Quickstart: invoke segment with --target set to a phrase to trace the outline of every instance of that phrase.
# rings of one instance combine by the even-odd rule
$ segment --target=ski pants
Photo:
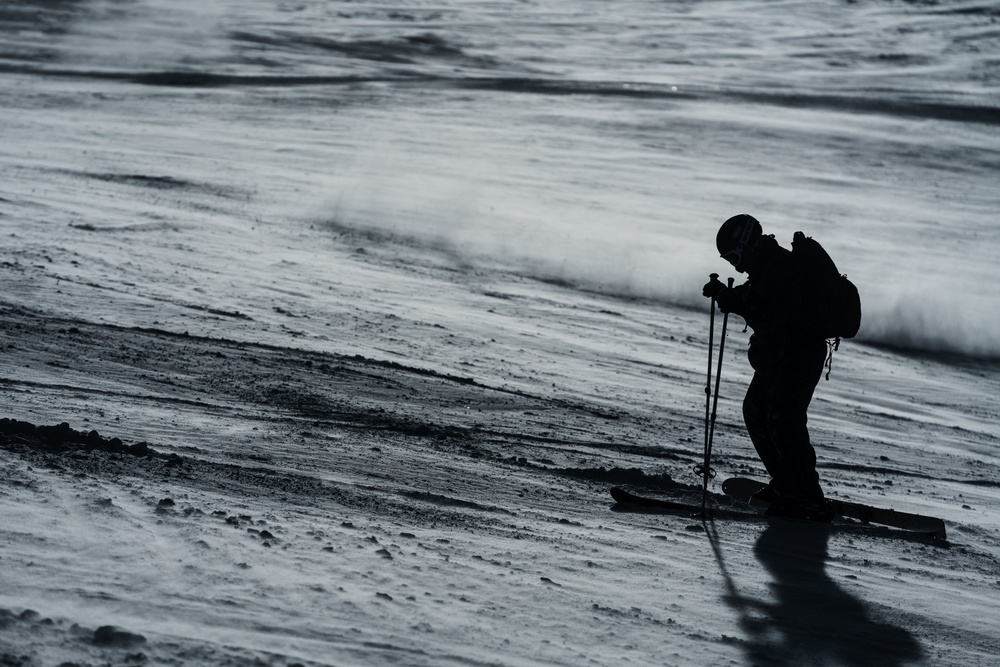
[[[743,402],[744,419],[750,438],[776,489],[780,494],[808,499],[819,499],[823,497],[816,468],[816,453],[810,441],[807,425],[807,409],[823,371],[827,350],[825,341],[812,341],[783,355],[782,362],[755,372]]]

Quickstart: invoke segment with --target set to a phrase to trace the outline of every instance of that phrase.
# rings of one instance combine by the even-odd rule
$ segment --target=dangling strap
[[[826,341],[828,348],[828,354],[824,366],[826,370],[825,380],[829,381],[832,370],[833,355],[835,351],[839,350],[840,337],[836,337],[833,341],[828,340]]]

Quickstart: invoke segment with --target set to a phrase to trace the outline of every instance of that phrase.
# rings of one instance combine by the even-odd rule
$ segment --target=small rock
[[[141,635],[124,630],[115,626],[107,625],[97,629],[94,634],[93,643],[96,645],[115,648],[132,648],[146,643],[146,638]]]
[[[140,457],[144,457],[149,456],[150,452],[148,443],[144,442],[141,442],[136,444],[129,447],[129,452],[134,456]]]

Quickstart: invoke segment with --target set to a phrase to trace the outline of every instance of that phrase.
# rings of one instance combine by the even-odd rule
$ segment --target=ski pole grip
[[[732,277],[729,277],[728,280],[728,288],[732,288],[734,284],[734,280],[736,280]]]

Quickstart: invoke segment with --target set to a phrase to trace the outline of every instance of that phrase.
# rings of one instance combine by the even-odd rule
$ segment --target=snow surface
[[[1000,652],[1000,460],[996,192],[995,9],[977,3],[615,3],[409,3],[399,7],[347,2],[25,2],[0,9],[0,174],[0,387],[4,419],[58,427],[55,441],[6,420],[0,450],[0,665],[996,665]],[[607,493],[612,486],[700,502],[708,312],[698,292],[707,273],[724,269],[711,247],[718,222],[743,209],[759,214],[786,243],[794,229],[814,230],[861,288],[866,310],[861,339],[844,343],[811,406],[811,428],[829,495],[943,518],[947,545],[871,527],[724,521],[618,511]],[[712,503],[726,476],[764,474],[742,429],[739,404],[749,377],[741,322],[729,326],[713,461]]]
[[[698,499],[695,467],[701,454],[706,314],[635,300],[614,299],[508,274],[465,270],[430,252],[346,234],[262,224],[240,236],[223,225],[183,225],[201,194],[131,182],[107,184],[102,228],[58,227],[59,245],[10,226],[3,262],[7,290],[1,315],[5,414],[39,424],[59,424],[151,446],[161,457],[79,449],[56,453],[14,443],[3,451],[2,606],[1,650],[43,664],[126,664],[140,653],[153,664],[635,664],[992,664],[1000,644],[995,622],[1000,581],[995,403],[1000,377],[990,366],[911,357],[847,342],[836,356],[833,379],[820,385],[811,423],[831,494],[945,518],[951,544],[935,545],[882,531],[720,521],[707,529],[692,518],[615,512],[606,490],[615,484]],[[739,395],[746,378],[739,327],[731,327],[715,452],[720,479],[735,473],[762,474],[737,420]],[[161,225],[133,225],[127,209],[144,203],[172,212]],[[110,625],[146,639],[100,644],[92,635]],[[320,251],[333,260],[319,272],[306,260]]]

